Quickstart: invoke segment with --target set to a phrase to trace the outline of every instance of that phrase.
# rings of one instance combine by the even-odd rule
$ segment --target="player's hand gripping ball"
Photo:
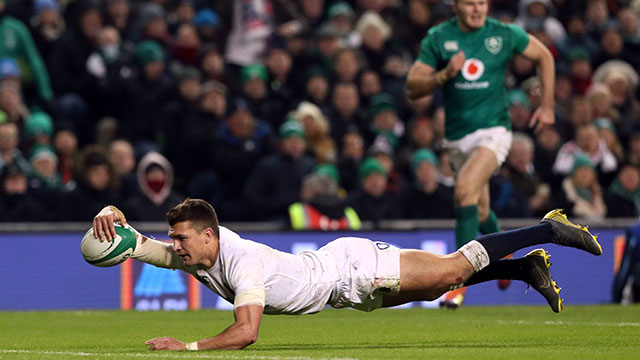
[[[93,236],[93,229],[89,229],[85,234],[81,242],[81,252],[84,258],[89,264],[100,267],[107,267],[114,266],[123,262],[132,255],[136,247],[136,232],[128,225],[123,227],[119,224],[115,224],[116,236],[112,241],[101,241]]]

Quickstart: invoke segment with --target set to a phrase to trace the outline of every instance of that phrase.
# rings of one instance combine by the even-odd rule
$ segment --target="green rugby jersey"
[[[438,70],[445,68],[451,57],[461,50],[464,52],[467,60],[459,73],[442,87],[445,101],[446,122],[445,137],[450,140],[456,140],[478,129],[499,126],[511,129],[511,124],[504,82],[506,66],[513,56],[524,51],[529,42],[528,34],[521,28],[512,24],[505,24],[495,19],[487,18],[485,25],[476,31],[467,33],[461,30],[455,17],[430,29],[427,35],[422,41],[418,60]]]

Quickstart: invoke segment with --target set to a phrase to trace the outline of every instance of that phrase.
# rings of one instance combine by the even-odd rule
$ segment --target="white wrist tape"
[[[489,265],[490,261],[489,255],[484,247],[477,240],[473,240],[463,246],[458,250],[471,264],[476,272],[480,271],[480,270]]]
[[[190,351],[195,351],[199,350],[198,344],[197,340],[196,342],[186,343],[185,344],[185,350]]]

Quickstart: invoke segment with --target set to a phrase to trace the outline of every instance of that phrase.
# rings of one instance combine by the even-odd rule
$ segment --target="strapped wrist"
[[[185,343],[185,350],[190,351],[197,351],[199,350],[198,343],[196,340],[195,342]]]

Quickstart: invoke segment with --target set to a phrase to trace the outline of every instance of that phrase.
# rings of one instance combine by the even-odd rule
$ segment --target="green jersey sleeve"
[[[513,49],[514,53],[521,54],[529,44],[529,34],[523,29],[519,26],[515,24],[507,24],[508,28],[512,35],[513,40],[512,45],[513,43]]]
[[[438,60],[437,48],[435,38],[436,36],[430,31],[428,35],[421,41],[420,51],[417,57],[417,60],[428,65],[432,66],[433,68],[437,68]]]

